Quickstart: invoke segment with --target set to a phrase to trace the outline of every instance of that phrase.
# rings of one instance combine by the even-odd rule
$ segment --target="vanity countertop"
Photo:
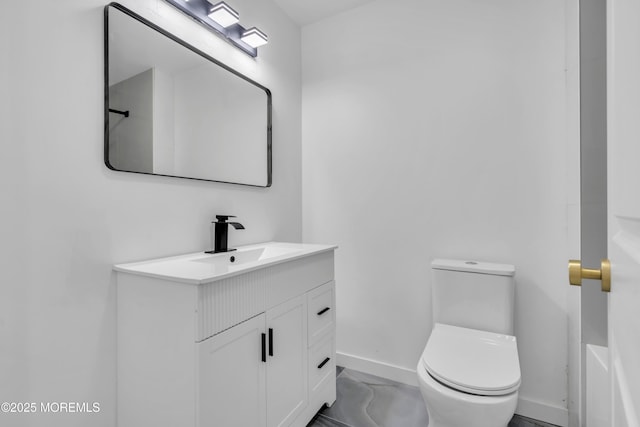
[[[277,242],[270,242],[238,247],[236,251],[214,254],[209,254],[201,252],[131,263],[114,265],[113,269],[118,272],[133,274],[192,284],[201,284],[223,279],[266,267],[326,252],[337,249],[337,245],[327,245]]]

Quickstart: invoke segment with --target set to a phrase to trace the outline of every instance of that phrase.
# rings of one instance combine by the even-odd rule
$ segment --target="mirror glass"
[[[118,4],[111,3],[105,10],[105,164],[113,170],[205,180],[265,187],[271,186],[271,95],[268,89],[235,71]]]

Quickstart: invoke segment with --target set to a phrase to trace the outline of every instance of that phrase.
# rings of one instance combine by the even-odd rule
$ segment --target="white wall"
[[[231,246],[268,240],[299,241],[301,237],[300,92],[300,30],[268,0],[234,0],[234,6],[248,23],[257,25],[270,36],[270,44],[262,48],[256,61],[217,38],[159,0],[131,0],[121,2],[270,88],[274,95],[274,187],[263,189],[108,171],[103,162],[103,1],[89,0],[38,1],[5,3],[0,18],[0,134],[2,142],[0,248],[0,402],[99,402],[101,410],[98,414],[0,414],[0,424],[15,426],[111,427],[115,425],[115,289],[111,264],[200,250],[209,247],[209,222],[215,213],[235,214],[247,229],[230,234]]]
[[[174,120],[171,119],[174,117],[174,82],[170,73],[156,66],[153,70],[153,84],[154,88],[153,99],[153,110],[154,114],[153,123],[153,168],[154,173],[170,175],[175,175],[175,171]]]
[[[174,121],[175,137],[175,174],[195,176],[214,176],[218,181],[237,182],[265,186],[267,182],[267,94],[261,89],[241,79],[216,65],[206,64],[174,74],[174,116],[170,119]],[[202,83],[211,80],[213,75],[219,76],[216,84],[209,84],[203,87]],[[206,165],[202,162],[203,158],[211,159]],[[203,116],[209,119],[203,121]]]
[[[606,68],[606,0],[580,0],[580,121],[581,204],[580,208],[581,222],[580,250],[574,258],[580,259],[586,268],[599,268],[600,260],[607,257],[607,153]],[[608,321],[607,304],[608,298],[606,293],[601,292],[599,282],[586,280],[580,291],[581,316],[580,323],[581,362],[582,382],[581,386],[582,398],[582,417],[587,423],[587,393],[589,382],[593,380],[587,376],[595,371],[587,369],[589,354],[588,344],[607,346],[607,329]]]
[[[600,260],[607,257],[607,159],[606,62],[606,0],[582,0],[580,6],[580,26],[581,86],[580,90],[581,108],[581,158],[582,196],[581,217],[582,221],[581,244],[581,259],[586,268],[599,268]],[[590,282],[582,290],[581,299],[583,311],[582,326],[583,343],[607,346],[607,294],[602,292],[596,282]]]
[[[580,43],[579,26],[580,5],[578,0],[565,0],[565,27],[567,99],[567,148],[568,236],[567,259],[579,259],[581,250],[580,231],[581,226],[580,161],[580,58],[579,47]],[[569,286],[566,280],[565,285],[568,289],[567,298],[568,332],[568,400],[567,405],[569,416],[569,427],[580,427],[580,415],[582,404],[580,395],[582,374],[581,351],[581,287]]]
[[[153,173],[154,169],[154,118],[158,114],[153,110],[156,104],[154,100],[154,69],[149,69],[143,72],[121,81],[109,87],[109,107],[121,111],[130,111],[130,115],[126,117],[116,113],[109,113],[109,164],[120,170]]]
[[[516,327],[522,374],[519,413],[565,426],[567,422],[567,300],[566,261],[568,250],[567,98],[565,76],[565,4],[557,1],[465,0],[440,1],[400,0],[392,2],[378,1],[303,28],[303,237],[306,242],[337,242],[337,285],[338,347],[342,362],[409,381],[430,332],[430,260],[436,257],[458,257],[512,263],[517,266]]]

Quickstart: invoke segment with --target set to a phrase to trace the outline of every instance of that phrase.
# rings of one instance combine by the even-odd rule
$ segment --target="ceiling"
[[[302,26],[316,22],[328,17],[376,0],[274,0],[287,15],[295,22]]]

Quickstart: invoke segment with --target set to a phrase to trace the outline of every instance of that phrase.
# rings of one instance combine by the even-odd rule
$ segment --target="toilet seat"
[[[496,396],[510,394],[519,388],[521,379],[516,338],[512,336],[436,323],[422,356],[422,364],[430,375],[439,382],[453,389],[467,393],[485,396]]]

